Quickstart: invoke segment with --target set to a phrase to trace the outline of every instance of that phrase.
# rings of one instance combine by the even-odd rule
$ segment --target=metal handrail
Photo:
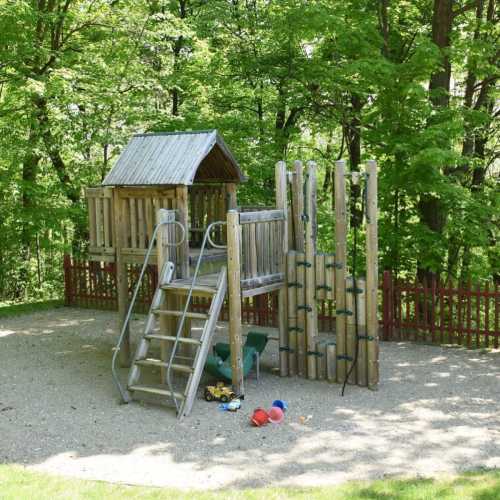
[[[127,404],[130,400],[130,396],[127,390],[123,388],[116,370],[116,363],[130,320],[132,313],[145,272],[152,251],[157,237],[158,232],[161,226],[169,224],[174,224],[180,227],[182,231],[182,237],[180,241],[176,243],[166,244],[166,246],[175,247],[179,246],[185,241],[186,235],[186,230],[180,222],[176,221],[163,221],[158,223],[155,227],[149,243],[144,262],[135,287],[125,320],[122,326],[119,338],[112,357],[112,377],[115,384],[119,391],[123,401]],[[149,312],[151,314],[151,306]]]
[[[188,311],[193,291],[201,264],[204,250],[208,241],[214,248],[227,248],[227,246],[217,244],[211,239],[210,234],[213,227],[217,225],[225,225],[227,221],[214,221],[207,228],[204,235],[197,262],[191,283],[182,315],[178,324],[175,341],[170,353],[170,356],[167,368],[166,379],[168,387],[172,395],[176,407],[177,415],[179,412],[179,405],[174,395],[171,379],[171,370],[172,364],[179,341],[180,335],[184,326],[186,315]]]

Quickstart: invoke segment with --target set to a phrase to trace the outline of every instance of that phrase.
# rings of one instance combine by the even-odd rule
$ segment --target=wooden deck
[[[275,274],[262,277],[244,280],[241,281],[242,295],[244,297],[248,297],[271,292],[280,289],[284,284],[284,278],[282,274]],[[199,275],[196,281],[196,286],[215,291],[217,285],[218,273]],[[192,278],[175,279],[171,284],[177,288],[182,288],[188,291],[192,283]]]

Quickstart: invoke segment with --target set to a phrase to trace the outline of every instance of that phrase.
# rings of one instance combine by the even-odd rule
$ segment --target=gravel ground
[[[250,375],[243,407],[237,414],[218,412],[216,404],[197,401],[191,416],[178,424],[170,409],[147,404],[120,405],[110,375],[110,355],[116,332],[115,316],[110,313],[65,308],[0,320],[0,462],[22,464],[40,470],[77,477],[127,483],[187,488],[256,487],[271,485],[317,485],[394,475],[431,475],[473,468],[500,467],[500,352],[487,353],[404,343],[383,343],[381,347],[381,382],[379,392],[349,386],[345,398],[340,397],[339,385],[278,377],[269,369],[276,361],[276,346],[270,343],[260,382]],[[247,423],[252,410],[258,406],[268,407],[275,397],[288,401],[290,408],[283,425],[254,428]],[[301,416],[311,416],[305,424],[298,423]],[[142,320],[138,318],[133,329],[139,331]]]

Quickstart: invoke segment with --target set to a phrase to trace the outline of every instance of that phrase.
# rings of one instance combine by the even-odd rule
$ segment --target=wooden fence
[[[382,322],[382,340],[408,340],[426,342],[436,344],[454,344],[463,345],[469,348],[488,347],[498,348],[500,332],[500,292],[498,284],[494,285],[487,283],[483,285],[467,283],[461,284],[451,282],[441,283],[434,281],[430,284],[404,281],[394,279],[390,271],[384,271],[382,288]]]
[[[380,289],[382,316],[380,323],[383,341],[411,340],[437,344],[447,343],[463,345],[469,348],[482,347],[498,347],[500,343],[500,287],[487,284],[483,286],[468,284],[459,286],[451,283],[439,284],[435,281],[430,286],[393,279],[391,271],[385,271]],[[65,293],[65,305],[108,310],[117,310],[116,273],[116,264],[71,259],[67,254],[64,259]],[[242,305],[242,322],[270,328],[278,326],[278,305],[276,292],[243,299]],[[137,301],[137,312],[147,313],[157,282],[157,270],[155,265],[149,265]],[[319,298],[318,329],[322,332],[335,332],[335,301],[326,294],[324,298]],[[139,266],[130,265],[128,269],[129,292],[131,296],[139,272]],[[202,312],[209,307],[208,299],[196,298],[193,302],[193,311]],[[222,320],[228,320],[227,304],[222,311]]]

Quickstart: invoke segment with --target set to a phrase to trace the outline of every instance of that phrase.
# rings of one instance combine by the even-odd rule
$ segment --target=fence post
[[[63,263],[64,272],[65,290],[65,305],[70,307],[73,293],[72,279],[71,270],[71,259],[70,255],[66,254],[65,253]]]

